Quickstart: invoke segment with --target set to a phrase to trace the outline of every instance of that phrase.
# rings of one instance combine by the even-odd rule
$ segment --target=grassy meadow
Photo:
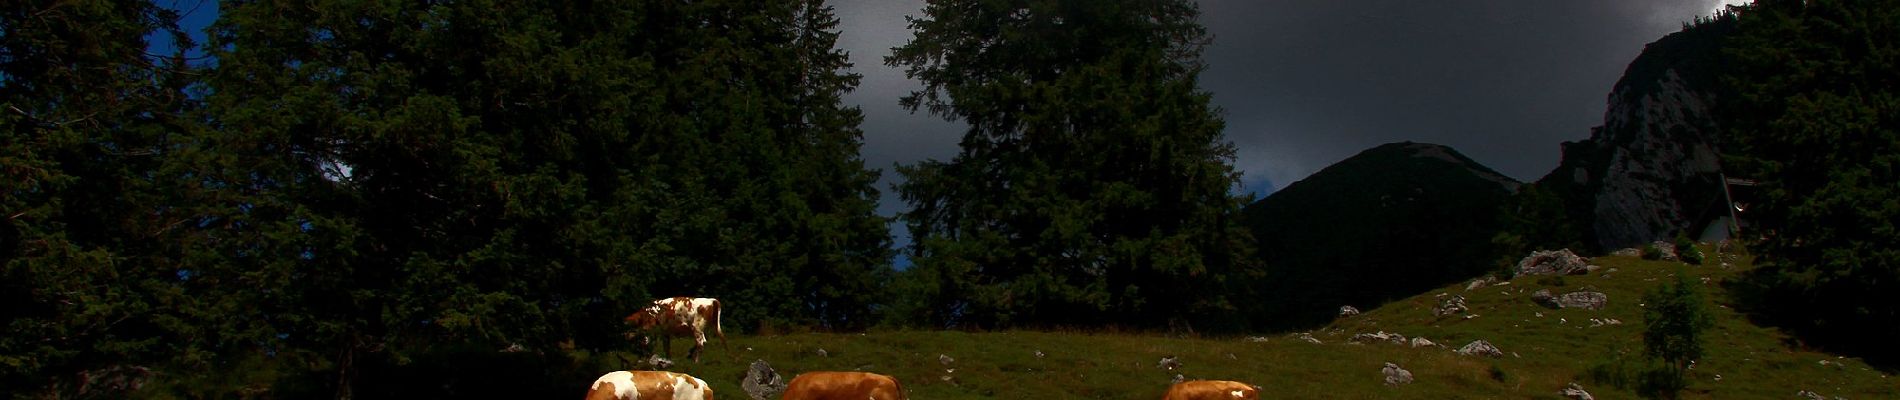
[[[1634,398],[1634,388],[1618,388],[1613,371],[1642,368],[1642,294],[1684,272],[1700,283],[1716,322],[1707,342],[1708,355],[1693,369],[1684,398],[1796,398],[1796,392],[1811,391],[1830,398],[1871,399],[1900,397],[1900,382],[1858,360],[1802,350],[1778,330],[1756,326],[1730,308],[1723,283],[1749,268],[1746,257],[1722,256],[1699,266],[1626,257],[1603,257],[1591,262],[1604,267],[1587,275],[1518,278],[1506,284],[1468,291],[1460,284],[1378,307],[1311,333],[1321,344],[1307,343],[1286,335],[1270,335],[1265,342],[1247,340],[1246,336],[1185,338],[1148,334],[1013,331],[986,333],[931,331],[877,331],[861,334],[812,333],[732,337],[731,353],[710,342],[704,362],[683,361],[671,369],[708,379],[722,398],[745,398],[739,384],[749,362],[762,358],[787,377],[812,370],[865,370],[897,376],[913,399],[1036,398],[1159,399],[1176,372],[1189,378],[1239,380],[1263,387],[1263,398],[1556,398],[1564,385],[1576,381],[1598,398]],[[1529,294],[1544,287],[1556,294],[1591,289],[1609,294],[1608,306],[1604,310],[1550,309],[1533,304]],[[1388,343],[1348,344],[1353,334],[1379,331],[1424,337],[1445,347],[1411,347]],[[1431,309],[1447,295],[1465,296],[1471,317],[1433,317]],[[1506,354],[1500,359],[1456,355],[1452,350],[1476,339],[1489,340]],[[1383,384],[1382,366],[1391,361],[1416,375],[1413,383],[1396,387]],[[1173,373],[1156,367],[1159,358],[1176,355],[1183,366]],[[598,365],[617,365],[617,353],[591,356]],[[1591,318],[1620,320],[1621,324],[1593,326]],[[674,355],[683,357],[687,345],[675,340]],[[938,355],[955,359],[946,366]]]

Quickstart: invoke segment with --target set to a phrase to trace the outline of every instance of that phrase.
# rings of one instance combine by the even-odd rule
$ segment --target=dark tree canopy
[[[70,377],[119,365],[179,370],[214,368],[219,374],[172,374],[152,390],[215,398],[260,383],[282,397],[405,393],[393,377],[449,363],[452,354],[521,347],[531,354],[565,354],[574,349],[632,350],[619,319],[655,296],[699,296],[725,299],[725,329],[741,331],[774,325],[856,330],[873,323],[890,274],[887,220],[875,214],[876,176],[859,158],[861,114],[839,99],[859,83],[836,44],[837,19],[822,1],[616,1],[574,2],[224,1],[209,34],[209,59],[193,67],[180,55],[146,55],[145,34],[174,31],[175,14],[149,1],[31,2],[5,8],[0,64],[4,122],[4,281],[0,285],[8,333],[0,339],[0,381],[9,393],[71,393]],[[535,379],[565,383],[578,368],[561,360],[541,359],[541,375],[493,395],[536,393]],[[464,375],[444,387],[491,388],[505,381]]]
[[[1764,266],[1754,274],[1762,290],[1757,306],[1814,344],[1861,353],[1873,361],[1891,364],[1900,360],[1900,348],[1890,345],[1891,338],[1900,336],[1900,304],[1890,300],[1900,285],[1900,202],[1900,117],[1900,40],[1900,4],[1878,1],[1809,0],[1762,0],[1733,15],[1738,34],[1724,47],[1729,67],[1724,76],[1723,122],[1730,138],[1724,143],[1730,175],[1758,180],[1759,186],[1738,189],[1749,199],[1742,235],[1757,239],[1753,246]]]
[[[1230,165],[1234,148],[1221,137],[1223,123],[1207,92],[1197,87],[1201,50],[1209,39],[1189,1],[993,1],[951,0],[928,2],[924,17],[910,20],[916,36],[885,59],[926,86],[899,101],[905,108],[968,123],[959,154],[949,161],[928,161],[898,168],[907,178],[897,191],[912,208],[902,216],[915,240],[907,251],[916,266],[906,275],[907,291],[924,294],[902,310],[924,325],[989,327],[1080,325],[1178,326],[1215,315],[1232,317],[1243,281],[1258,271],[1249,266],[1247,237],[1235,220],[1240,200],[1227,193],[1238,177]]]

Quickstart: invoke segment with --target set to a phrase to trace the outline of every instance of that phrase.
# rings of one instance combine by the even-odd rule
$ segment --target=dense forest
[[[726,299],[725,327],[739,333],[807,330],[856,331],[878,326],[936,329],[1108,328],[1185,333],[1252,332],[1272,325],[1265,304],[1271,275],[1241,219],[1233,147],[1223,136],[1222,113],[1197,81],[1208,36],[1191,1],[934,1],[910,24],[916,36],[884,59],[925,86],[899,101],[907,109],[968,123],[956,157],[897,167],[912,245],[896,250],[877,207],[877,173],[860,158],[862,114],[840,100],[859,83],[837,43],[838,19],[823,1],[414,2],[321,0],[225,1],[204,43],[192,43],[176,11],[149,0],[20,0],[0,7],[0,343],[0,394],[20,398],[73,397],[102,375],[160,372],[149,390],[185,397],[228,397],[261,387],[278,397],[352,397],[354,393],[391,393],[416,366],[520,361],[524,388],[600,373],[563,362],[568,353],[630,348],[620,318],[655,297],[686,295]],[[1892,361],[1900,357],[1880,340],[1900,334],[1900,305],[1890,299],[1900,278],[1900,132],[1896,132],[1900,6],[1873,0],[1766,0],[1700,24],[1734,24],[1735,34],[1721,42],[1725,162],[1737,175],[1759,180],[1748,245],[1764,258],[1746,305],[1823,346]],[[1550,232],[1550,193],[1533,192],[1504,206],[1498,223],[1513,241],[1572,242],[1576,232]],[[172,37],[173,52],[153,55],[150,36]],[[900,250],[916,264],[900,273],[891,264]],[[519,349],[504,361],[467,355]]]

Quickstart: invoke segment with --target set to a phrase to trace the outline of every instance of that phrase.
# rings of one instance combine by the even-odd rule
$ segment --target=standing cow
[[[893,376],[862,372],[808,372],[799,375],[790,382],[781,396],[781,400],[903,400],[907,397],[898,382]]]
[[[590,387],[586,400],[631,400],[654,399],[689,400],[713,400],[713,390],[705,381],[689,375],[664,371],[616,371],[601,376]]]
[[[1233,381],[1195,380],[1174,384],[1166,393],[1163,400],[1255,400],[1259,399],[1258,389],[1251,385]]]
[[[664,299],[655,300],[648,306],[626,317],[625,322],[641,331],[650,332],[657,331],[661,337],[664,352],[670,357],[670,337],[675,336],[691,336],[694,340],[694,347],[688,356],[697,362],[707,341],[706,333],[709,329],[719,337],[726,350],[730,355],[730,346],[725,337],[720,323],[721,305],[719,300],[712,298],[673,297]]]

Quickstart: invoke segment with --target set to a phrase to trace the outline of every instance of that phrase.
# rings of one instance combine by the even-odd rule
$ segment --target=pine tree
[[[1759,186],[1738,189],[1738,195],[1747,200],[1742,235],[1759,240],[1750,247],[1759,257],[1754,281],[1767,290],[1755,305],[1815,345],[1857,353],[1881,364],[1900,360],[1900,352],[1885,342],[1900,333],[1900,303],[1879,300],[1900,288],[1900,203],[1894,202],[1900,191],[1900,107],[1900,70],[1893,62],[1900,49],[1892,38],[1900,34],[1900,5],[1890,2],[1821,0],[1793,1],[1761,0],[1743,8],[1733,18],[1738,34],[1727,42],[1722,119],[1729,137],[1723,143],[1729,175],[1757,179]]]
[[[1238,177],[1230,166],[1234,148],[1220,137],[1223,123],[1207,92],[1198,88],[1199,55],[1209,38],[1195,19],[1199,11],[1188,1],[1041,1],[1007,2],[947,0],[928,2],[924,18],[910,20],[916,36],[885,59],[926,86],[899,101],[905,108],[968,123],[958,156],[948,161],[927,161],[899,168],[906,180],[897,190],[912,209],[902,215],[914,238],[907,255],[916,263],[908,282],[926,297],[911,303],[928,324],[990,327],[1119,324],[1153,327],[1183,325],[1217,313],[1231,318],[1235,300],[1225,288],[1257,272],[1248,265],[1246,238],[1235,221],[1240,200],[1227,193]]]

